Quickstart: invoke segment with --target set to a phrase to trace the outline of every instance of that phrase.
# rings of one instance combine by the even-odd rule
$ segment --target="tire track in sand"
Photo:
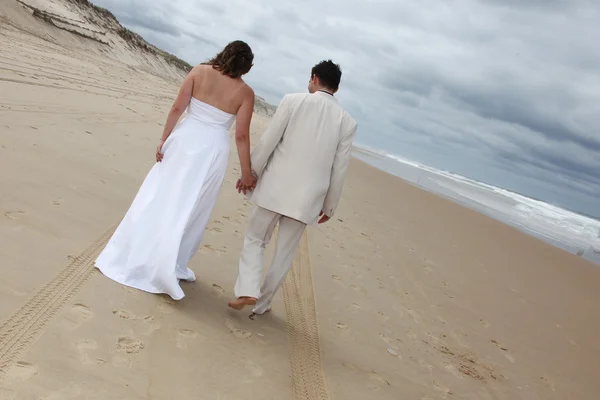
[[[330,400],[323,370],[320,347],[313,285],[307,234],[305,232],[292,267],[283,285],[283,289],[286,317],[286,327],[292,373],[292,389],[295,400]],[[94,262],[116,228],[111,228],[88,247],[15,313],[0,325],[0,381],[10,366],[16,362],[35,342],[41,335],[45,326],[57,315],[61,308],[83,285],[90,277],[94,269]]]
[[[68,265],[51,281],[41,289],[26,303],[17,311],[0,325],[0,380],[13,363],[21,357],[41,335],[46,325],[57,315],[61,308],[83,285],[90,277],[94,269],[95,260],[108,241],[114,231],[114,226],[97,239]]]
[[[299,248],[291,269],[283,285],[283,290],[286,318],[286,327],[292,373],[293,397],[298,400],[330,400],[328,392],[323,369],[319,339],[315,300],[310,261],[307,232],[306,231],[301,240]]]

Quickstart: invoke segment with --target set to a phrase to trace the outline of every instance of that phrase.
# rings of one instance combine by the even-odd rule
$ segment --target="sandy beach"
[[[249,311],[237,313],[226,308],[232,293],[246,222],[253,206],[234,190],[238,171],[237,153],[232,151],[227,178],[200,250],[191,263],[198,282],[182,284],[187,296],[179,302],[120,286],[93,269],[93,259],[125,212],[154,160],[154,152],[169,108],[177,92],[181,71],[159,58],[129,49],[100,25],[86,26],[82,9],[57,0],[47,10],[101,33],[74,34],[33,15],[31,9],[13,0],[0,0],[0,270],[0,399],[278,399],[495,399],[597,399],[600,393],[600,268],[483,215],[417,188],[353,159],[339,212],[330,223],[309,230],[284,289],[278,296],[270,315],[249,319]],[[270,120],[271,109],[261,104],[252,122],[252,138],[255,142]],[[38,8],[45,2],[29,1]]]

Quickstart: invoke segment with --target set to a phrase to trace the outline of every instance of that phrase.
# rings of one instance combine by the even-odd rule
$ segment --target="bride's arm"
[[[249,87],[246,88],[242,104],[238,110],[236,116],[236,128],[235,137],[238,153],[242,175],[242,179],[248,179],[252,177],[252,172],[250,158],[250,124],[254,109],[255,96],[253,90]]]
[[[165,142],[173,130],[179,120],[179,119],[188,106],[191,99],[193,88],[193,78],[191,72],[185,79],[181,87],[177,97],[168,115],[164,128],[163,134],[161,138],[161,143]]]

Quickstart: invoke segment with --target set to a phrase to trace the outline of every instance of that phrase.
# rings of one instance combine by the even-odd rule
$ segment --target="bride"
[[[186,78],[170,111],[156,153],[156,163],[147,176],[127,213],[105,248],[96,261],[96,267],[106,276],[124,285],[153,293],[164,293],[176,300],[185,297],[178,280],[195,281],[195,274],[186,266],[199,246],[224,179],[230,151],[229,130],[236,119],[235,137],[242,173],[240,185],[244,191],[253,189],[256,182],[251,170],[249,129],[254,107],[254,91],[240,78],[253,67],[253,54],[249,46],[241,41],[234,41],[208,62],[193,68]],[[187,113],[178,126],[178,120],[187,108]]]

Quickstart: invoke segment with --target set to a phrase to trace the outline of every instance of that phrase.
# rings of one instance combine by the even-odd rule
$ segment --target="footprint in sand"
[[[515,363],[516,361],[516,360],[512,355],[507,352],[506,351],[504,355],[511,363]]]
[[[230,224],[236,226],[238,226],[242,223],[240,221],[236,219],[234,220],[231,219],[231,217],[225,216],[221,217],[228,222]]]
[[[488,328],[492,325],[486,321],[487,320],[481,319],[480,320],[481,324],[482,323],[485,328]]]
[[[161,298],[161,304],[159,304],[158,308],[161,313],[166,314],[170,314],[174,312],[175,310],[174,306],[176,301],[166,296]]]
[[[384,313],[380,311],[377,312],[377,313],[381,319],[384,324],[386,322],[391,318],[388,316]]]
[[[71,308],[63,320],[66,326],[72,329],[74,329],[80,326],[87,321],[93,317],[93,313],[90,308],[83,304],[74,304]]]
[[[387,385],[388,386],[391,384],[385,379],[381,376],[375,372],[372,371],[368,373],[369,382],[368,385],[372,390],[378,390]]]
[[[348,326],[344,324],[340,323],[336,324],[336,326],[339,330],[340,329],[344,330],[348,329]]]
[[[181,349],[186,349],[190,341],[197,338],[199,334],[195,331],[190,329],[184,329],[186,328],[182,329],[179,329],[176,334],[176,346]]]
[[[509,348],[503,347],[495,340],[493,339],[490,341],[503,351],[507,352]]]
[[[352,303],[349,307],[352,312],[359,312],[365,310],[365,308],[357,303]]]
[[[344,367],[353,371],[359,371],[360,369],[355,365],[351,363],[345,361],[341,363]]]
[[[195,331],[190,329],[187,329],[183,328],[185,329],[180,329],[177,331],[177,335],[188,339],[193,339],[197,337],[198,335],[199,334]]]
[[[400,319],[404,318],[405,312],[405,310],[400,306],[396,306],[398,307],[394,307],[394,309],[398,314],[398,318]]]
[[[484,376],[479,373],[479,372],[473,365],[469,364],[464,364],[464,363],[460,365],[459,369],[460,373],[464,375],[480,381],[484,381],[486,380]]]
[[[391,348],[387,348],[387,353],[394,357],[401,358],[403,358],[402,357],[398,351],[397,349],[393,348],[389,347]]]
[[[246,330],[242,329],[236,327],[234,321],[228,318],[225,321],[225,325],[234,336],[239,339],[249,339],[252,337],[252,333]]]
[[[215,295],[220,296],[224,294],[225,293],[225,289],[219,285],[217,284],[212,284],[212,290]]]
[[[207,244],[203,246],[202,247],[200,250],[201,253],[206,254],[213,253],[217,251],[215,248],[210,245]]]
[[[340,287],[344,287],[346,286],[341,277],[337,275],[332,275],[332,280],[334,280]]]
[[[141,331],[142,335],[147,336],[151,335],[153,333],[159,329],[160,329],[161,325],[161,324],[157,322],[155,317],[151,315],[149,316],[145,316],[141,318],[141,320],[143,324],[141,328]]]
[[[227,248],[226,246],[222,246],[219,248],[215,250],[218,252],[219,256],[222,254],[226,254],[227,252]]]
[[[459,371],[452,363],[448,362],[444,362],[443,365],[445,370],[446,370],[451,373],[451,374],[457,378],[464,378],[464,377]]]
[[[419,313],[414,310],[408,310],[407,312],[411,319],[413,319],[416,323],[420,323],[422,320],[422,319]]]
[[[555,384],[547,379],[548,378],[542,377],[540,378],[543,383],[554,392],[556,391],[555,386]]]
[[[261,377],[264,373],[263,369],[255,363],[248,361],[245,365],[245,369],[248,371],[249,375],[244,378],[244,382],[247,383],[253,383],[256,379]]]
[[[407,338],[411,340],[415,343],[417,343],[419,342],[418,337],[418,335],[409,331],[406,333]]]
[[[90,357],[89,353],[97,349],[97,342],[92,339],[82,339],[76,343],[75,347],[79,355],[79,359],[82,364],[87,365],[103,365],[106,361],[101,358]]]
[[[410,252],[414,252],[416,251],[416,247],[413,243],[409,242],[404,243]]]
[[[136,316],[132,313],[130,311],[124,310],[113,310],[113,315],[114,315],[122,319],[129,320],[137,319],[136,318]]]
[[[418,362],[419,365],[425,369],[429,370],[427,371],[432,371],[434,366],[428,363],[424,360],[423,359],[419,359]]]
[[[4,214],[6,218],[13,220],[17,220],[18,219],[26,214],[24,211],[16,210],[14,211],[9,211]]]
[[[133,321],[140,322],[142,323],[141,328],[143,336],[148,336],[160,328],[161,325],[157,322],[155,317],[151,315],[145,316],[138,316],[127,310],[113,310],[113,315],[121,319]]]
[[[363,295],[367,293],[366,292],[362,287],[355,285],[351,285],[351,287],[355,292],[363,294]]]
[[[140,351],[144,349],[144,344],[141,340],[131,337],[126,336],[122,336],[117,338],[117,349],[128,354],[136,354],[140,352]]]
[[[393,339],[389,337],[382,333],[380,333],[379,336],[387,345],[394,349],[397,349],[397,347],[395,344]]]
[[[23,361],[19,361],[10,367],[6,372],[5,379],[12,381],[25,381],[29,379],[38,373],[37,367],[31,363]],[[0,395],[3,394],[1,391]]]

